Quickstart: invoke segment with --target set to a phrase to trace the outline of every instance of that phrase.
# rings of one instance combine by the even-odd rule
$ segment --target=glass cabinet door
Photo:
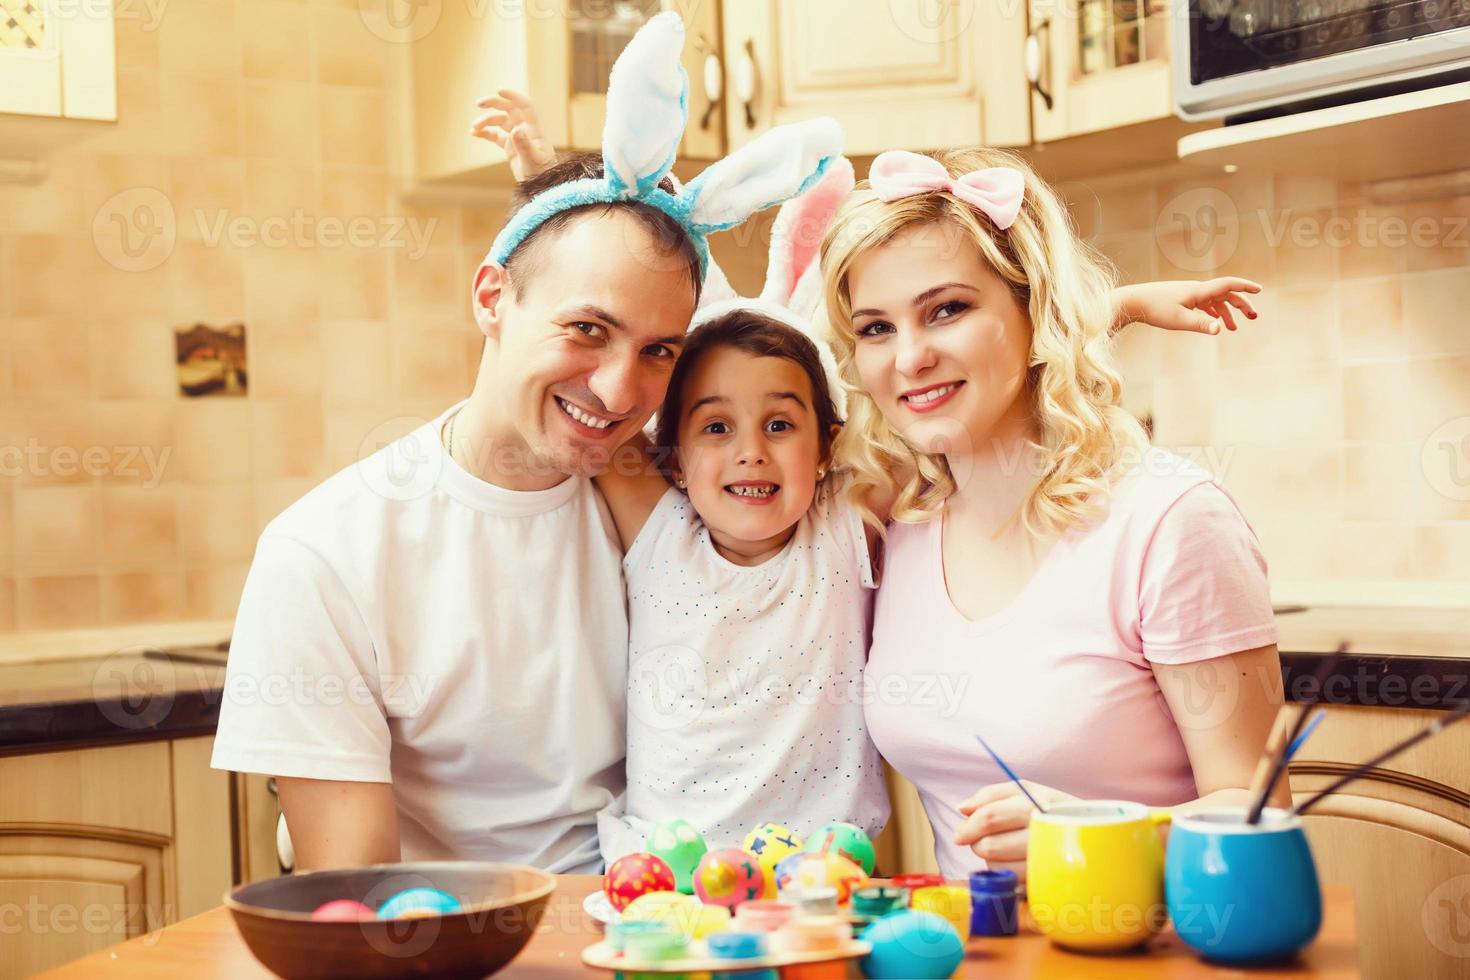
[[[1033,136],[1043,142],[1164,118],[1173,113],[1169,71],[1169,0],[1031,0],[1027,71],[1032,90]]]
[[[716,0],[568,0],[566,8],[569,51],[568,108],[569,144],[576,149],[597,150],[600,145],[608,78],[613,64],[639,28],[658,12],[672,10],[680,14],[687,26],[683,62],[690,79],[689,122],[680,156],[692,159],[713,159],[723,154],[723,119],[719,103],[720,72],[718,34],[719,15]],[[713,93],[708,89],[710,71],[716,75]]]

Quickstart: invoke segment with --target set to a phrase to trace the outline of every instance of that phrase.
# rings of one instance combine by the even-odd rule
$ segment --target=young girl
[[[839,446],[849,449],[856,490],[877,503],[874,524],[890,523],[866,677],[879,690],[922,676],[948,673],[965,693],[947,716],[917,702],[876,699],[866,707],[869,730],[883,756],[916,785],[934,831],[941,871],[958,877],[986,863],[1023,872],[1031,805],[977,744],[979,734],[1023,777],[1042,806],[1069,798],[1134,800],[1156,806],[1240,804],[1282,696],[1275,628],[1260,545],[1236,505],[1207,472],[1148,444],[1139,424],[1120,407],[1121,381],[1106,341],[1114,322],[1110,272],[1076,236],[1056,195],[1014,154],[978,147],[926,156],[891,151],[873,161],[869,185],[850,196],[822,245],[826,303],[842,375],[856,391]],[[1229,291],[1211,303],[1253,315],[1249,302]]]
[[[868,642],[873,575],[862,518],[841,492],[843,476],[831,449],[842,421],[829,379],[830,357],[797,327],[809,322],[810,308],[792,310],[817,293],[812,247],[796,258],[776,245],[765,301],[735,300],[707,309],[691,332],[673,372],[653,442],[673,486],[654,471],[616,466],[598,480],[624,543],[630,634],[626,812],[605,815],[598,828],[606,861],[641,848],[653,822],[681,816],[703,832],[711,846],[736,846],[760,822],[779,822],[804,836],[830,821],[853,822],[875,836],[887,822],[888,804],[879,758],[865,729],[861,683]],[[796,241],[800,224],[812,246],[853,179],[847,169],[779,213],[776,241]],[[802,286],[803,263],[813,267]]]

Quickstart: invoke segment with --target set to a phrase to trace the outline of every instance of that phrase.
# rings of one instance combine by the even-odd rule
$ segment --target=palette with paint
[[[870,883],[873,860],[872,843],[861,829],[849,824],[828,824],[805,842],[782,824],[763,824],[750,831],[740,848],[709,849],[702,835],[684,820],[656,824],[646,841],[647,850],[623,856],[609,867],[602,892],[589,896],[583,907],[607,927],[605,940],[584,949],[583,960],[588,966],[628,974],[730,973],[769,970],[806,980],[848,976],[848,960],[905,957],[916,930],[934,932],[947,957],[962,950],[963,939],[944,918],[908,908],[909,889]],[[923,964],[904,961],[895,975],[930,975]],[[855,934],[881,923],[876,946]]]

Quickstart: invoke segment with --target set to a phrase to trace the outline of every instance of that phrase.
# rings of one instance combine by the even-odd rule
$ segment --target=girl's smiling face
[[[1029,428],[1029,416],[1024,397],[1033,330],[1027,313],[1017,302],[1008,284],[988,266],[961,229],[942,222],[915,226],[856,260],[848,275],[855,344],[854,362],[862,384],[894,430],[921,452],[964,455],[989,448],[993,441]]]
[[[811,382],[801,366],[783,357],[761,356],[725,345],[707,351],[684,381],[684,413],[679,426],[676,478],[682,480],[693,506],[710,531],[712,541],[723,556],[738,564],[758,564],[782,548],[812,503],[819,476],[826,468]]]

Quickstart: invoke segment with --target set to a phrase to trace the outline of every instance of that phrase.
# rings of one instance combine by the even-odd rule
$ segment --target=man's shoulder
[[[438,480],[438,455],[432,442],[432,424],[424,424],[397,438],[334,473],[281,511],[263,528],[262,537],[292,539],[330,559],[340,551],[380,537],[384,529],[391,526],[394,513],[431,503]]]

